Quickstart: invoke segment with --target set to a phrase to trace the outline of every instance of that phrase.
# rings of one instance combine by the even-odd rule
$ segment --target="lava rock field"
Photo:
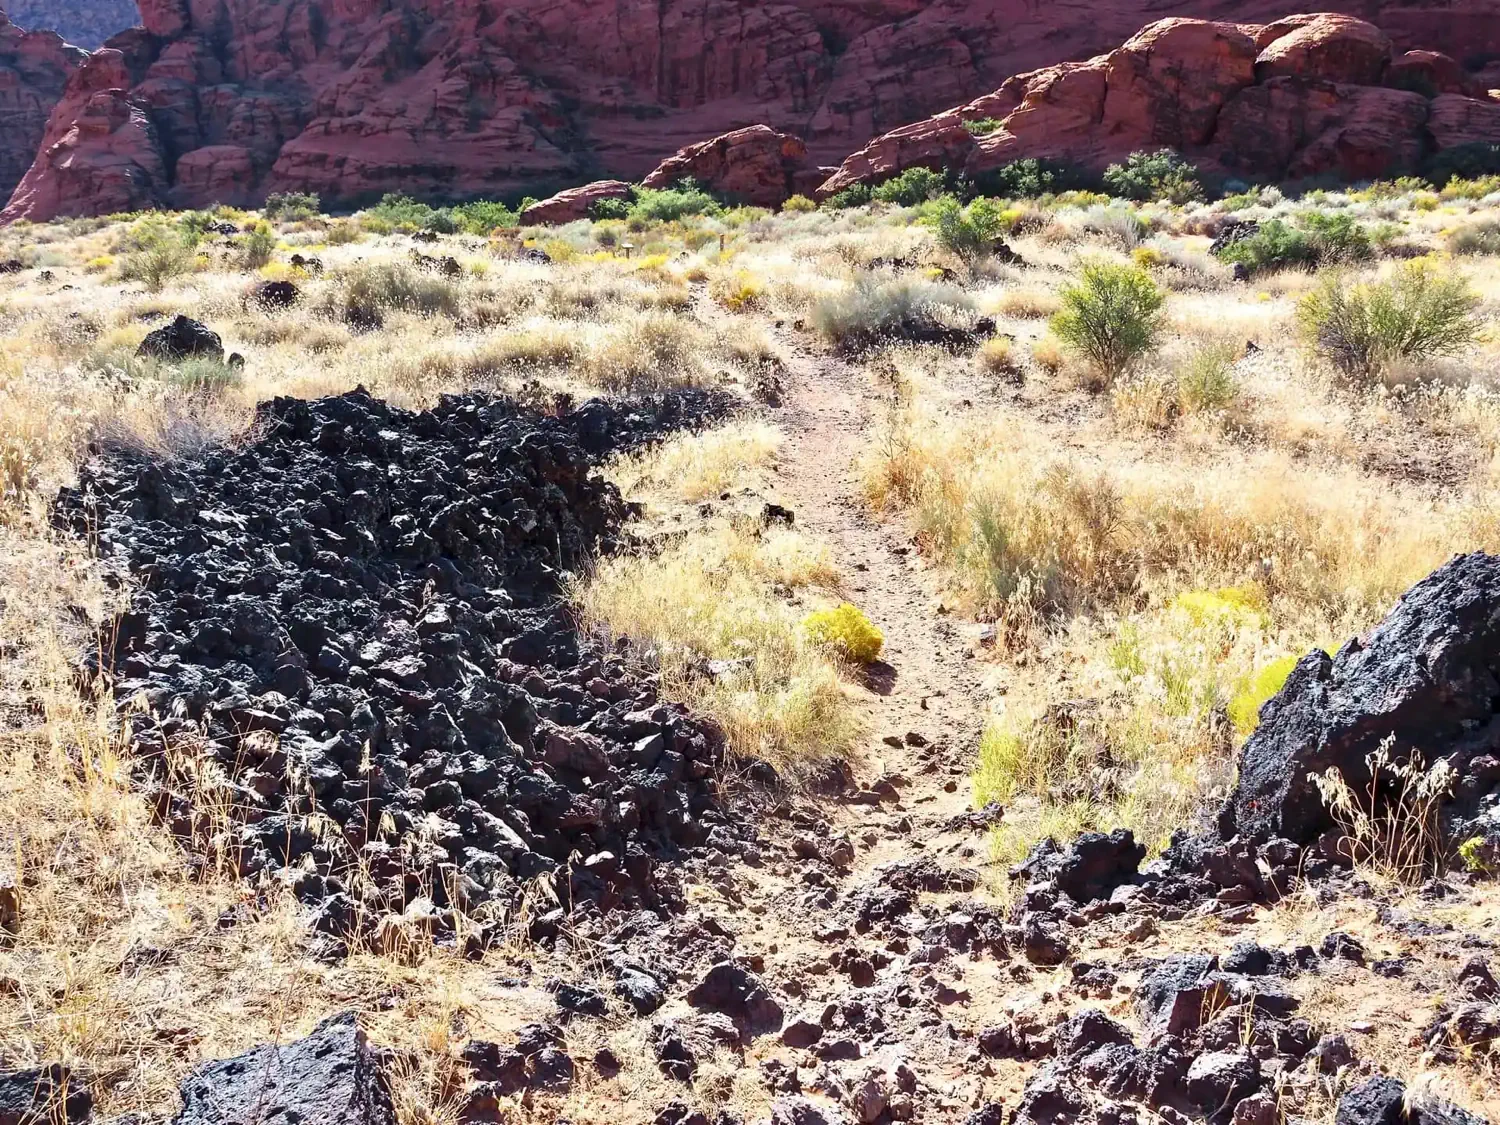
[[[250,439],[170,461],[117,450],[95,457],[56,505],[60,524],[94,539],[105,562],[136,583],[129,611],[112,624],[97,671],[109,674],[159,813],[200,863],[223,862],[242,876],[280,875],[315,912],[315,928],[337,944],[353,933],[375,933],[411,908],[441,941],[463,915],[483,921],[486,903],[509,903],[532,880],[548,880],[571,910],[670,908],[675,892],[657,862],[734,829],[716,806],[713,779],[725,742],[715,727],[659,700],[652,678],[600,640],[581,636],[559,599],[565,575],[612,548],[630,507],[592,469],[594,456],[715,412],[710,400],[633,405],[631,415],[597,402],[557,419],[484,394],[444,398],[431,412],[409,413],[360,391],[316,401],[279,399],[261,406]],[[532,922],[543,938],[559,911]]]

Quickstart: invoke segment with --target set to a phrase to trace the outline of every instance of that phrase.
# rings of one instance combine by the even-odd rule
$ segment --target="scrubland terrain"
[[[548,979],[598,985],[610,959],[603,931],[539,939],[531,922],[554,903],[519,902],[480,960],[440,945],[359,948],[333,961],[308,951],[298,900],[272,877],[260,886],[193,865],[138,791],[111,697],[75,674],[81,654],[130,593],[81,540],[53,529],[49,504],[93,450],[129,448],[171,459],[250,434],[259,402],[365,389],[415,411],[454,391],[495,390],[552,415],[594,396],[634,398],[699,387],[727,391],[718,420],[603,466],[639,511],[628,548],[569,576],[569,597],[586,628],[630,640],[667,696],[717,720],[732,751],[724,791],[759,835],[753,856],[683,867],[684,913],[669,930],[682,949],[728,940],[782,994],[812,1012],[907,950],[836,931],[832,904],[885,863],[929,856],[979,872],[962,892],[922,887],[928,906],[974,901],[1003,912],[1018,890],[1006,874],[1041,839],[1128,827],[1152,855],[1215,808],[1233,782],[1235,753],[1300,655],[1339,646],[1377,623],[1404,590],[1458,552],[1500,549],[1500,181],[1402,182],[1293,195],[1263,188],[1214,202],[1137,202],[1081,193],[962,204],[910,173],[885,199],[848,207],[727,208],[690,189],[645,194],[616,216],[534,231],[482,210],[442,212],[399,201],[341,218],[298,207],[15,225],[0,234],[0,335],[0,876],[19,887],[21,926],[0,954],[0,1064],[67,1063],[87,1079],[101,1114],[171,1116],[181,1077],[200,1061],[302,1034],[328,1013],[356,1008],[374,1042],[388,1048],[401,1123],[459,1121],[470,1076],[461,1049],[554,1014]],[[1076,935],[1075,960],[1114,967],[1095,993],[1069,967],[981,957],[913,968],[912,985],[939,1014],[908,1027],[892,1009],[883,1029],[838,1016],[858,1059],[811,1055],[774,1038],[700,1049],[691,1086],[662,1074],[646,1023],[619,1010],[566,1024],[572,1087],[502,1099],[495,1120],[653,1121],[668,1103],[763,1118],[790,1068],[805,1093],[856,1114],[866,1068],[899,1074],[875,1119],[961,1120],[990,1101],[1014,1104],[1029,1070],[975,1045],[989,1026],[1049,1027],[1088,996],[1127,1023],[1141,959],[1253,940],[1280,949],[1352,933],[1376,959],[1440,966],[1463,936],[1493,934],[1500,901],[1472,872],[1429,902],[1406,871],[1360,871],[1380,903],[1310,889],[1228,919],[1211,910],[1124,931],[1101,921]],[[1293,982],[1304,1018],[1350,1041],[1352,1061],[1279,1079],[1285,1119],[1331,1120],[1337,1095],[1379,1067],[1493,1117],[1500,1112],[1493,1055],[1433,1049],[1420,1033],[1443,993],[1424,970],[1388,978],[1343,961]],[[139,358],[142,340],[181,313],[207,324],[243,362]],[[1453,928],[1424,934],[1403,911]]]

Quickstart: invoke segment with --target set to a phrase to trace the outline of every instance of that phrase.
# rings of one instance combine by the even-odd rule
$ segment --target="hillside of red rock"
[[[53,32],[27,32],[10,22],[4,11],[0,9],[0,192],[9,193],[26,172],[41,141],[52,109],[57,103],[69,78],[86,56],[82,51],[69,47]]]
[[[135,0],[8,0],[4,5],[15,24],[23,27],[56,31],[67,43],[90,50],[98,49],[110,37],[139,23],[141,18]]]
[[[1172,18],[1152,23],[1111,53],[1015,76],[991,94],[881,136],[850,157],[820,189],[825,196],[861,182],[878,182],[911,166],[951,168],[977,176],[1020,158],[1053,159],[1098,170],[1137,149],[1167,147],[1186,153],[1202,167],[1232,176],[1283,181],[1328,175],[1354,180],[1414,170],[1426,156],[1457,146],[1500,139],[1500,101],[1457,59],[1434,50],[1404,50],[1389,34],[1367,21],[1333,13],[1292,16],[1266,25]]]
[[[740,0],[613,0],[586,6],[564,0],[450,0],[143,0],[143,29],[117,35],[77,73],[53,113],[32,168],[4,216],[33,218],[160,205],[255,202],[272,190],[307,190],[350,203],[396,190],[456,196],[540,192],[607,175],[637,180],[679,147],[759,123],[805,139],[810,166],[838,161],[876,136],[996,88],[1012,74],[1110,50],[1174,8],[1209,17],[1272,20],[1300,7],[1286,2],[1118,0],[1103,6],[1078,0],[787,0],[766,4]],[[1377,21],[1402,49],[1418,47],[1452,54],[1470,73],[1500,59],[1500,30],[1488,0],[1342,0],[1335,6]]]

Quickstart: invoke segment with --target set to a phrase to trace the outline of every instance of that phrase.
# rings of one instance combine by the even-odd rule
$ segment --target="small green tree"
[[[273,193],[267,197],[263,209],[266,218],[278,221],[299,221],[315,218],[321,211],[321,201],[319,195],[315,193],[288,192],[284,193]]]
[[[1002,206],[994,200],[982,197],[973,201],[966,207],[951,196],[945,196],[936,202],[926,221],[934,230],[942,246],[970,265],[990,256],[996,242],[1005,231]]]
[[[276,235],[267,222],[257,222],[250,226],[244,236],[240,246],[242,267],[247,270],[256,270],[262,268],[272,260],[277,244]]]
[[[1124,164],[1112,164],[1103,175],[1104,185],[1111,195],[1139,201],[1163,201],[1181,204],[1203,199],[1203,190],[1198,178],[1198,170],[1174,150],[1165,148],[1154,152],[1139,151],[1131,154]]]
[[[930,199],[934,199],[944,192],[946,186],[944,177],[941,173],[922,167],[908,168],[895,177],[884,182],[873,189],[872,198],[876,201],[905,206],[915,206]]]
[[[1165,294],[1143,269],[1096,260],[1083,266],[1079,282],[1062,288],[1061,297],[1063,307],[1051,320],[1052,333],[1091,364],[1106,384],[1111,383],[1156,346],[1160,333]]]
[[[160,292],[168,280],[188,273],[194,266],[199,235],[190,227],[171,223],[151,217],[138,223],[126,237],[132,250],[121,259],[120,274],[123,281],[143,281],[151,292]]]
[[[1364,379],[1374,378],[1394,360],[1453,356],[1474,342],[1481,325],[1476,313],[1481,301],[1464,275],[1441,271],[1426,261],[1407,263],[1386,281],[1351,285],[1339,276],[1331,276],[1298,304],[1298,322],[1316,350],[1348,376]]]

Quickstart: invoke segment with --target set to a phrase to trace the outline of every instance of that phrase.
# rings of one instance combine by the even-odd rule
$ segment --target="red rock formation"
[[[799,138],[761,125],[739,130],[683,148],[652,171],[642,182],[648,188],[668,188],[688,178],[727,198],[758,206],[775,207],[804,188],[815,189],[821,178],[816,169],[809,168],[806,144]]]
[[[561,225],[588,217],[594,204],[604,200],[629,198],[634,190],[631,184],[615,180],[604,180],[567,190],[527,207],[522,213],[521,222],[526,225]]]
[[[355,202],[395,190],[454,196],[522,194],[607,174],[639,178],[681,145],[760,123],[806,139],[812,165],[837,160],[874,137],[996,87],[1010,74],[1107,51],[1167,8],[1224,19],[1270,21],[1296,11],[1296,0],[584,0],[141,0],[143,30],[116,36],[109,44],[125,61],[121,108],[103,116],[87,99],[69,98],[48,124],[48,144],[26,189],[3,214],[8,219],[94,211],[100,202],[76,191],[106,169],[116,192],[161,205],[198,206],[217,200],[251,202],[275,190],[315,190],[331,201]],[[1331,0],[1335,8],[1384,24],[1400,49],[1432,48],[1464,60],[1499,38],[1491,0]],[[1015,85],[1005,97],[1041,123],[1086,110],[1103,114],[1084,87],[1101,79],[1073,69],[1048,74],[1046,94]],[[1139,69],[1138,82],[1117,88],[1102,74],[1110,101],[1136,96],[1159,100],[1180,80],[1146,53],[1114,61]],[[1204,117],[1199,115],[1165,132],[1201,131]],[[1139,121],[1143,105],[1121,105],[1122,121]],[[1295,69],[1305,50],[1271,64]]]
[[[1411,75],[1432,76],[1435,90],[1469,89],[1454,61],[1430,52],[1395,59],[1392,39],[1372,24],[1326,13],[1292,17],[1264,26],[1169,18],[1150,25],[1111,54],[1017,76],[988,96],[878,138],[852,156],[819,190],[825,197],[859,182],[877,182],[912,166],[959,168],[974,176],[1028,156],[1063,160],[1096,170],[1136,150],[1172,146],[1211,171],[1256,178],[1291,179],[1331,173],[1350,178],[1369,178],[1414,167],[1426,154],[1469,141],[1500,138],[1500,101],[1416,89]],[[976,139],[963,124],[983,118],[1001,119],[1002,127]]]
[[[11,23],[4,11],[0,11],[0,195],[7,197],[28,169],[41,143],[50,113],[60,98],[70,76],[86,57],[84,52],[67,46],[54,32],[27,32]]]

